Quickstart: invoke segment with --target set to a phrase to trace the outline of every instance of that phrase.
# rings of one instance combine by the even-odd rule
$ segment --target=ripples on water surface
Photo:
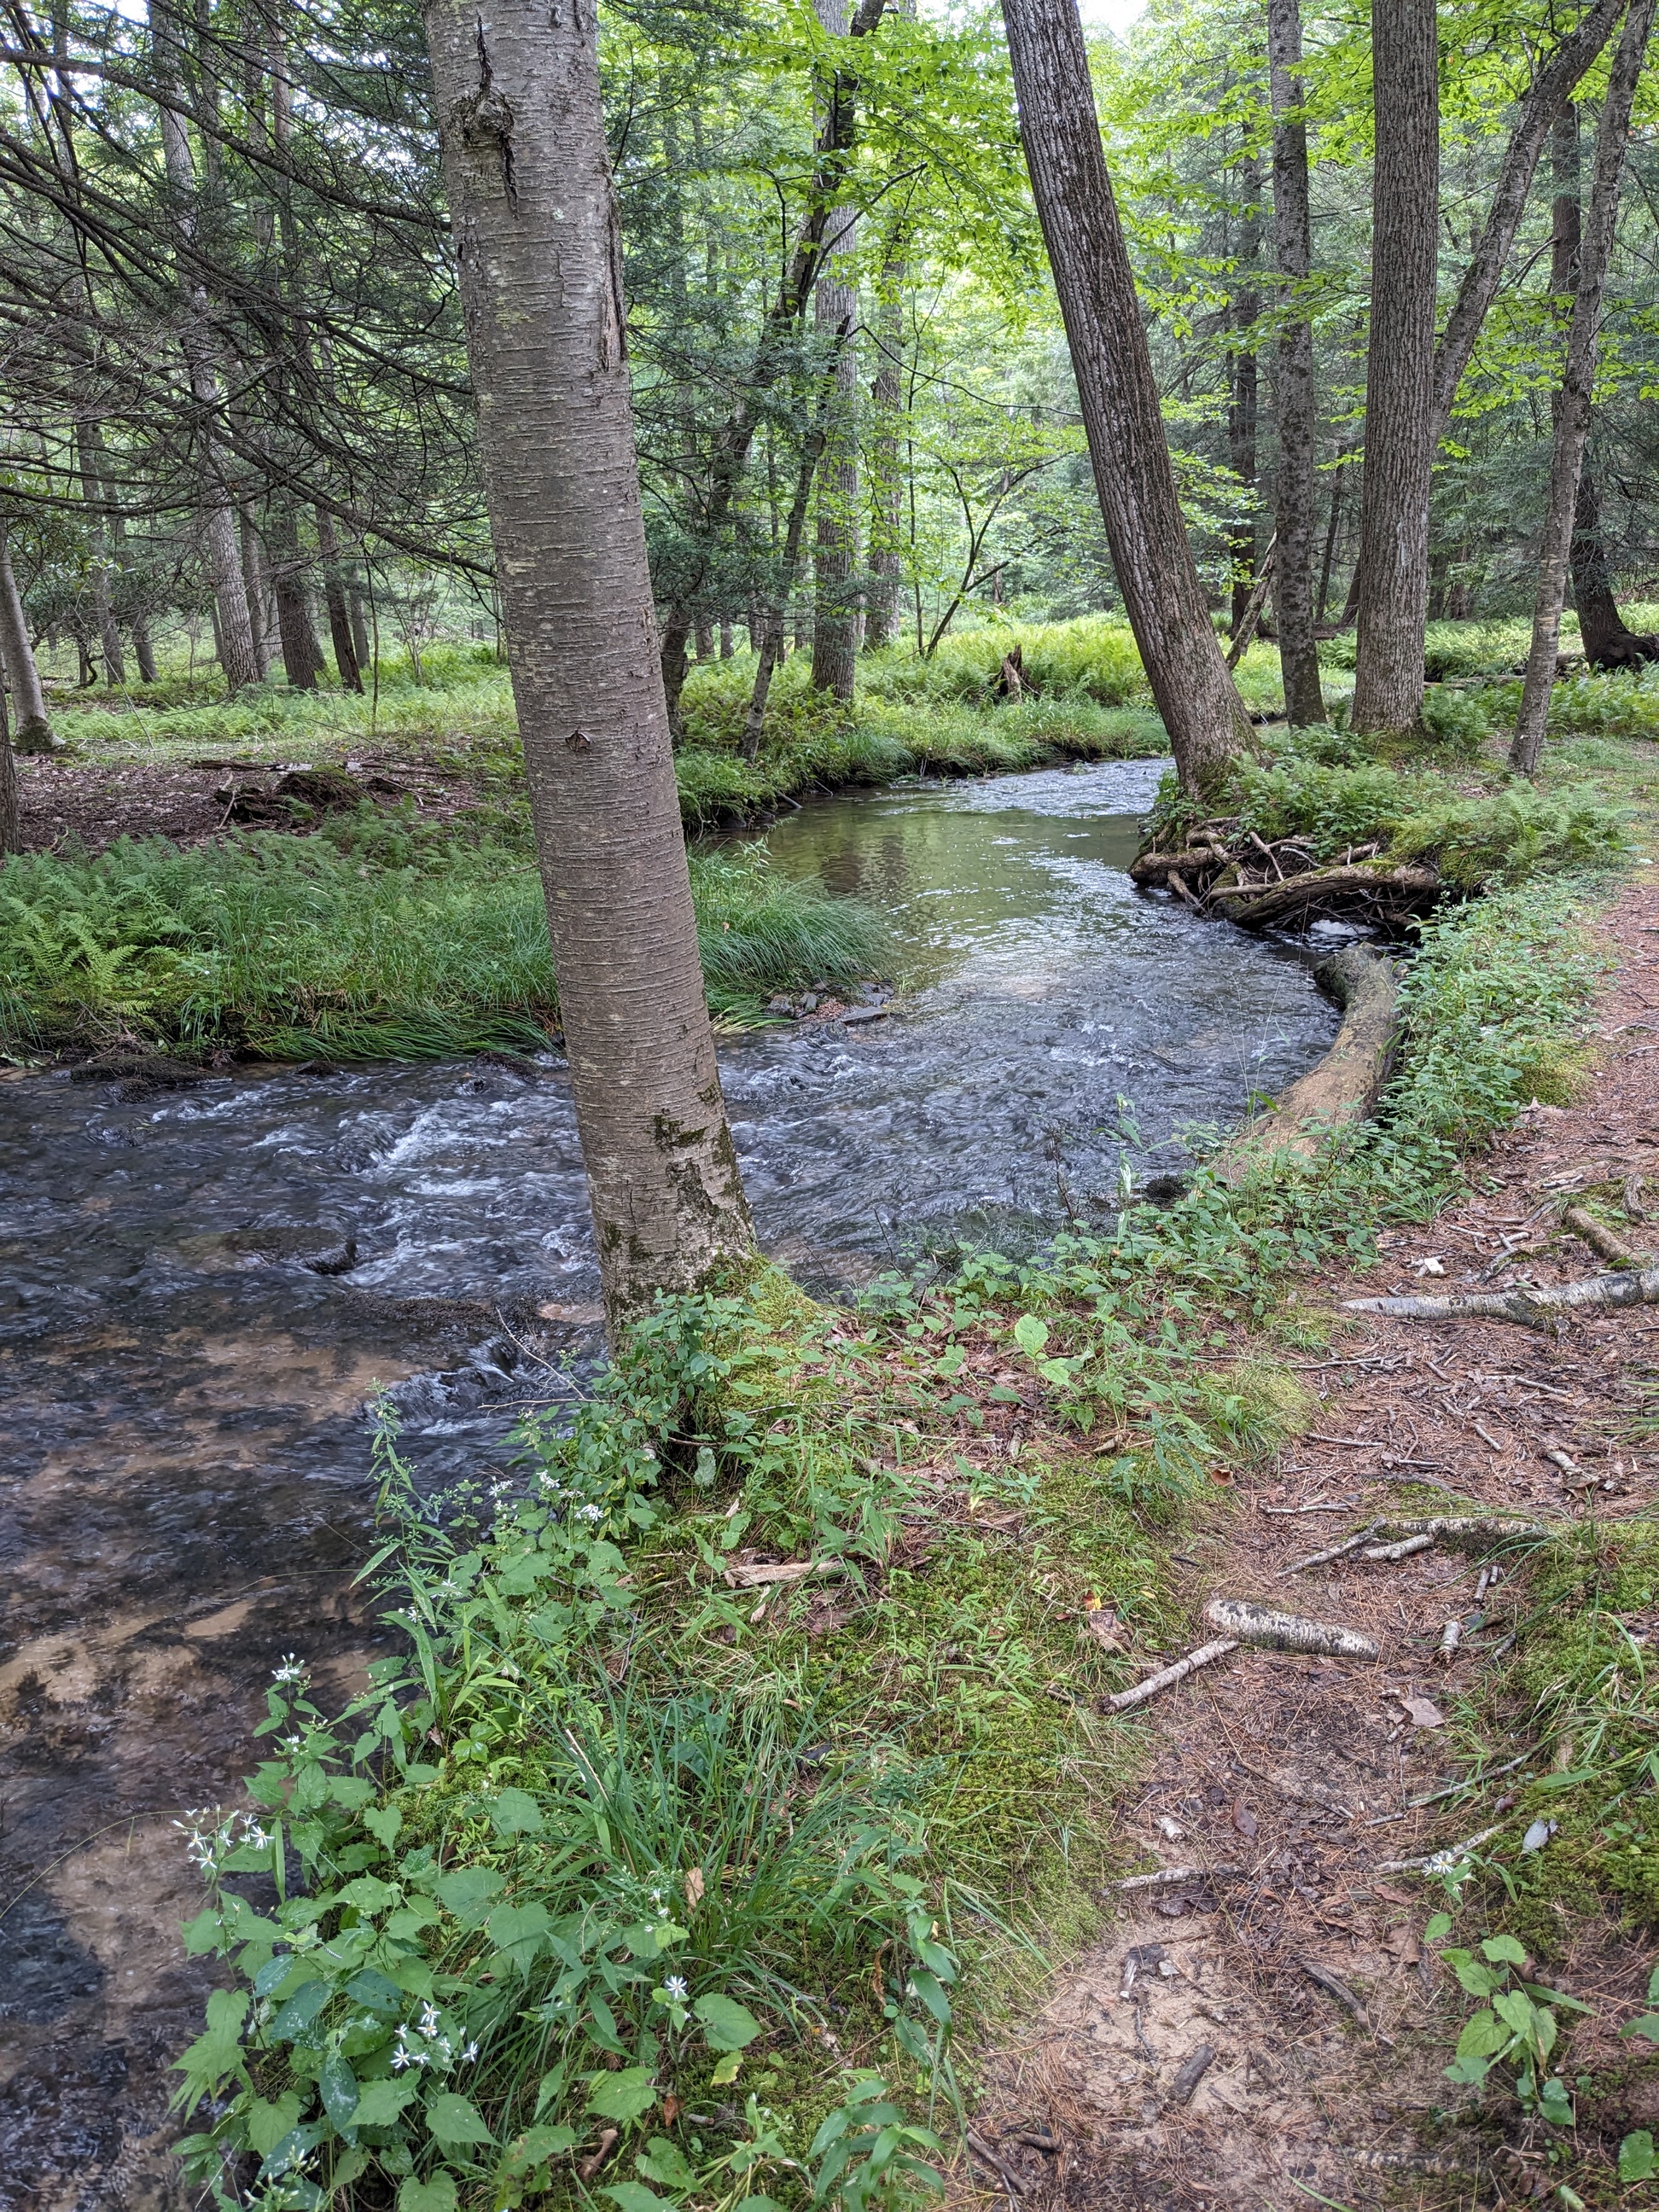
[[[0,1086],[0,1340],[7,1417],[0,1452],[2,1905],[33,1883],[0,1920],[0,2206],[133,2207],[166,2203],[162,2069],[192,2029],[202,1978],[179,1956],[175,1923],[197,1908],[169,1819],[233,1790],[270,1669],[297,1649],[337,1693],[357,1681],[377,1635],[345,1580],[364,1548],[368,1459],[362,1407],[375,1384],[395,1384],[411,1454],[436,1478],[498,1453],[515,1403],[548,1387],[544,1357],[581,1346],[597,1292],[572,1115],[560,1071],[532,1083],[491,1066],[447,1064],[211,1080],[189,1091],[122,1100],[114,1086],[34,1078]],[[728,1042],[721,1067],[746,1181],[768,1249],[826,1286],[957,1234],[1006,1245],[1108,1210],[1120,1170],[1119,1094],[1133,1101],[1142,1171],[1176,1161],[1174,1128],[1237,1117],[1252,1089],[1273,1091],[1319,1056],[1335,1027],[1298,957],[1139,896],[1124,873],[1163,763],[1138,762],[843,798],[808,805],[770,832],[775,865],[881,905],[902,945],[905,991],[891,1015],[856,1027],[811,1021]]]

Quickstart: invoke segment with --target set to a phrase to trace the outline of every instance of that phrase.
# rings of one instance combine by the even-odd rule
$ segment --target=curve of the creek
[[[171,1093],[34,1075],[0,1085],[0,2208],[59,2212],[171,2207],[166,2067],[196,2030],[206,1975],[182,1955],[177,1929],[200,1907],[173,1820],[234,1796],[271,1670],[291,1651],[309,1659],[325,1697],[354,1688],[380,1633],[349,1580],[369,1534],[368,1400],[392,1386],[410,1455],[433,1480],[503,1460],[520,1408],[564,1394],[592,1346],[597,1285],[568,1085],[555,1059],[538,1078],[475,1062],[235,1074]],[[1181,1126],[1236,1121],[1252,1091],[1276,1090],[1325,1051],[1337,1022],[1310,977],[1308,948],[1247,937],[1134,890],[1126,872],[1163,763],[1155,760],[907,787],[811,802],[768,833],[774,866],[878,904],[894,928],[903,989],[879,1018],[805,1019],[725,1042],[722,1078],[747,1185],[767,1249],[826,1291],[952,1239],[1010,1247],[1110,1214],[1125,1155],[1143,1177],[1177,1161]]]

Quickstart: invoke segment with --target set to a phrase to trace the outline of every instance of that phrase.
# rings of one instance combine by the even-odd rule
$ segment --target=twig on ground
[[[1023,2178],[1017,2175],[984,2139],[971,2129],[965,2131],[967,2142],[971,2153],[988,2166],[1001,2179],[1007,2192],[1012,2197],[1018,2197],[1027,2193],[1029,2185]]]
[[[1280,1570],[1276,1578],[1284,1579],[1295,1573],[1332,1562],[1358,1548],[1375,1534],[1382,1523],[1374,1521],[1364,1529],[1338,1545],[1304,1557]]]
[[[1188,2103],[1214,2059],[1214,2051],[1208,2043],[1200,2043],[1182,2063],[1171,2085],[1167,2102],[1182,2106]]]
[[[1474,1516],[1446,1516],[1422,1518],[1389,1517],[1376,1525],[1390,1537],[1400,1538],[1424,1536],[1452,1548],[1482,1548],[1503,1539],[1542,1540],[1558,1532],[1543,1524],[1498,1514]]]
[[[1431,1547],[1435,1540],[1432,1534],[1419,1533],[1407,1537],[1401,1540],[1368,1547],[1363,1555],[1369,1560],[1382,1562],[1396,1562],[1411,1555]]]
[[[1563,1211],[1562,1224],[1599,1255],[1626,1267],[1649,1255],[1638,1255],[1627,1241],[1597,1219],[1583,1207],[1571,1205]]]
[[[1394,2048],[1392,2039],[1376,2029],[1361,2000],[1338,1976],[1316,1961],[1303,1955],[1297,1962],[1310,1979],[1347,2009],[1360,2025],[1389,2047]]]
[[[1488,1827],[1460,1843],[1420,1856],[1381,1863],[1371,1870],[1374,1875],[1411,1871],[1422,1871],[1440,1863],[1449,1864],[1491,1840],[1501,1832],[1501,1823]]]

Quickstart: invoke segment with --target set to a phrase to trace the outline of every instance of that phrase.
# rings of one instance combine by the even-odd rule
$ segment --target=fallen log
[[[1399,981],[1396,963],[1367,946],[1352,945],[1315,969],[1316,980],[1343,1010],[1343,1020],[1324,1059],[1284,1091],[1269,1112],[1224,1149],[1218,1170],[1229,1181],[1255,1157],[1287,1150],[1310,1158],[1316,1153],[1322,1132],[1368,1117],[1391,1069],[1396,1042]]]
[[[1288,1651],[1372,1661],[1378,1656],[1378,1648],[1371,1638],[1341,1626],[1316,1621],[1246,1600],[1212,1598],[1205,1609],[1206,1622],[1234,1640]]]
[[[1443,887],[1437,870],[1419,864],[1403,863],[1389,869],[1360,864],[1312,870],[1269,884],[1243,884],[1216,889],[1207,896],[1212,907],[1224,902],[1228,917],[1244,927],[1259,928],[1302,916],[1314,905],[1330,900],[1350,905],[1358,900],[1412,902],[1437,896]]]
[[[1508,1539],[1542,1540],[1556,1533],[1546,1525],[1524,1518],[1490,1514],[1476,1516],[1447,1516],[1418,1518],[1389,1517],[1373,1524],[1374,1532],[1395,1539],[1424,1536],[1450,1549],[1486,1550],[1495,1542]]]
[[[1397,1318],[1439,1321],[1466,1317],[1489,1318],[1534,1328],[1547,1328],[1557,1316],[1576,1311],[1598,1310],[1659,1303],[1659,1265],[1644,1269],[1585,1279],[1558,1285],[1516,1286],[1508,1291],[1434,1297],[1394,1297],[1344,1301],[1345,1310],[1381,1313]]]
[[[1165,884],[1172,872],[1180,872],[1185,878],[1201,874],[1206,871],[1218,872],[1229,864],[1229,856],[1224,852],[1205,846],[1195,846],[1169,853],[1152,851],[1143,854],[1131,865],[1129,872],[1132,880],[1142,885]]]
[[[1562,1224],[1601,1257],[1620,1267],[1639,1266],[1642,1261],[1654,1256],[1639,1253],[1622,1237],[1582,1207],[1569,1205],[1562,1214]]]

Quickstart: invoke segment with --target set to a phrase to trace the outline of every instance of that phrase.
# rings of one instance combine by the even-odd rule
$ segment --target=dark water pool
[[[517,1406],[561,1390],[560,1364],[591,1348],[597,1285],[563,1075],[452,1064],[216,1079],[158,1096],[35,1077],[0,1084],[0,2208],[171,2205],[164,2069],[193,2029],[203,1978],[180,1957],[175,1929],[197,1906],[172,1820],[234,1790],[270,1669],[297,1650],[334,1691],[358,1680],[380,1632],[349,1578],[365,1547],[369,1482],[365,1402],[392,1385],[411,1452],[434,1477],[500,1455]],[[1137,762],[842,798],[805,806],[769,834],[775,865],[879,903],[894,925],[902,988],[883,1019],[807,1021],[728,1042],[721,1066],[747,1182],[769,1249],[826,1287],[961,1235],[1008,1244],[1109,1212],[1126,1162],[1142,1176],[1175,1162],[1181,1124],[1224,1121],[1312,1063],[1335,1029],[1297,950],[1240,936],[1136,893],[1124,872],[1163,763]]]

